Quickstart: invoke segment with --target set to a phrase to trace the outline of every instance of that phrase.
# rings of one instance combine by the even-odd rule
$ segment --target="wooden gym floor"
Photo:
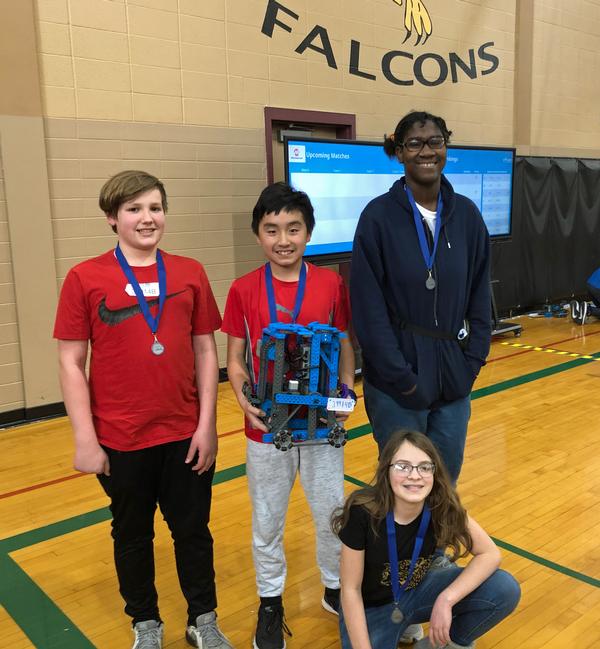
[[[496,339],[473,393],[473,412],[459,490],[465,505],[502,548],[504,567],[516,575],[524,595],[517,611],[478,642],[478,649],[581,649],[600,646],[600,322],[593,320],[582,328],[565,319],[522,319],[523,336]],[[113,568],[107,500],[94,477],[73,473],[69,424],[63,418],[0,431],[0,648],[112,649],[132,646],[129,621],[124,615]],[[242,421],[228,385],[220,385],[218,429],[221,441],[213,499],[212,530],[214,534],[220,625],[236,647],[250,647],[256,619],[257,601],[250,547],[250,509],[246,486]],[[313,530],[308,508],[299,486],[292,493],[285,538],[289,569],[284,601],[288,623],[294,635],[288,642],[289,649],[339,647],[336,619],[320,607],[322,590],[315,565]],[[165,647],[184,649],[185,604],[178,587],[170,540],[164,522],[157,516],[156,552],[157,582],[165,628]],[[348,424],[352,438],[346,447],[347,491],[370,479],[376,462],[376,447],[370,436],[362,400]]]

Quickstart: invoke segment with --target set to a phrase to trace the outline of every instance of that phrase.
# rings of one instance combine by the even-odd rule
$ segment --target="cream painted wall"
[[[10,238],[8,223],[6,195],[1,155],[0,157],[0,412],[22,408],[24,404],[24,395],[22,369],[18,330],[16,304]]]
[[[26,410],[41,408],[40,415],[46,406],[60,401],[56,367],[55,346],[51,337],[51,325],[56,304],[55,269],[48,190],[45,139],[41,115],[42,109],[33,0],[16,3],[0,0],[0,79],[2,90],[0,97],[0,156],[2,167],[0,203],[2,253],[0,262],[1,270],[2,301],[0,305],[0,410],[2,422],[21,418]]]
[[[532,86],[532,148],[531,153],[543,155],[557,151],[567,156],[572,149],[590,157],[600,157],[600,94],[598,83],[600,76],[600,5],[597,1],[557,2],[553,0],[536,0],[534,19]]]
[[[299,15],[297,20],[284,11],[277,14],[277,19],[290,25],[291,33],[276,25],[270,38],[261,31],[269,0],[35,0],[41,86],[46,125],[49,178],[58,284],[72,265],[115,244],[97,207],[97,191],[107,176],[125,167],[141,167],[165,179],[172,205],[165,247],[197,258],[205,263],[221,308],[231,281],[261,259],[250,233],[248,215],[265,181],[264,106],[356,113],[359,138],[374,138],[393,128],[402,112],[422,106],[445,115],[455,133],[455,141],[512,144],[513,121],[512,102],[515,1],[491,3],[426,1],[433,20],[433,32],[426,45],[414,45],[415,35],[404,46],[403,8],[391,0],[332,0],[326,3],[311,0],[286,0],[280,4]],[[389,50],[404,49],[415,57],[430,52],[447,59],[454,50],[465,59],[487,41],[494,41],[493,53],[500,58],[500,68],[491,75],[481,75],[490,64],[479,60],[475,80],[458,71],[459,82],[427,87],[414,81],[412,87],[398,87],[382,77],[381,58]],[[326,27],[338,68],[329,67],[324,56],[308,48],[302,55],[293,51],[316,24]],[[375,81],[348,73],[351,40],[361,42],[360,70],[378,76]],[[399,77],[414,78],[411,66],[399,59],[393,73]],[[435,78],[435,64],[429,60],[422,73]],[[224,363],[224,340],[218,337],[220,360]]]
[[[406,110],[424,107],[444,115],[456,133],[455,141],[512,144],[513,112],[515,0],[425,0],[433,22],[433,33],[425,45],[414,45],[415,34],[404,44],[404,9],[392,0],[284,0],[281,4],[299,16],[297,20],[280,10],[276,18],[291,27],[291,33],[276,25],[271,39],[261,32],[268,0],[36,0],[44,107],[46,116],[262,129],[264,105],[357,113],[359,137],[378,137],[393,126]],[[468,50],[493,40],[493,53],[500,58],[500,66],[492,75],[480,75],[490,64],[478,59],[478,77],[472,80],[459,70],[459,82],[427,87],[418,83],[403,88],[384,79],[380,60],[387,51],[401,49],[416,57],[429,51],[447,60],[451,51],[468,60]],[[329,68],[323,55],[308,48],[302,55],[293,51],[316,24],[326,28],[338,69]],[[378,77],[372,81],[348,73],[351,39],[361,42],[360,70]],[[411,62],[399,58],[394,65],[394,73],[401,78],[412,78]],[[435,62],[428,60],[422,71],[432,79],[438,72]]]
[[[10,124],[13,117],[44,117],[43,128],[31,141],[46,163],[48,178],[38,169],[39,195],[49,204],[35,216],[51,223],[50,245],[39,245],[39,264],[57,271],[46,301],[49,306],[68,269],[79,260],[106,250],[115,241],[97,207],[97,192],[108,175],[127,167],[142,167],[164,179],[172,201],[165,248],[200,259],[205,265],[222,309],[231,280],[258,264],[261,256],[249,232],[249,212],[265,181],[264,106],[356,113],[358,138],[377,138],[393,128],[399,117],[411,108],[424,108],[443,115],[454,132],[454,142],[517,145],[520,153],[600,157],[600,116],[596,108],[600,44],[600,19],[597,0],[422,0],[432,17],[432,33],[425,43],[416,44],[415,32],[405,41],[404,12],[409,3],[383,0],[282,0],[277,19],[292,31],[275,24],[271,37],[260,32],[270,0],[24,0],[18,3],[0,0],[3,5],[0,74],[6,92],[0,100],[0,122]],[[30,322],[20,322],[16,303],[23,313],[35,313],[35,284],[26,276],[23,253],[12,257],[7,214],[20,236],[27,234],[19,215],[25,205],[16,192],[10,204],[0,175],[0,395],[0,412],[47,403],[56,393],[54,349],[47,341],[43,364],[29,362],[23,372],[20,341],[37,330]],[[456,83],[449,76],[443,84],[427,86],[415,81],[414,62],[427,53],[421,72],[430,81],[450,64],[451,52],[468,62],[470,49],[477,60],[474,80],[458,69]],[[294,51],[316,24],[326,29],[338,69],[329,67],[323,54],[313,50]],[[390,74],[413,85],[399,86],[384,78],[381,60],[394,49],[402,52],[390,67]],[[360,43],[359,71],[369,79],[349,72],[352,40]],[[492,42],[488,49],[500,62],[489,75],[490,63],[477,54],[480,46]],[[16,258],[24,290],[11,288]],[[220,358],[224,364],[224,339],[218,338]],[[7,169],[15,180],[16,157]],[[325,45],[317,37],[312,46]]]
[[[250,213],[258,195],[264,186],[265,168],[264,135],[257,129],[236,129],[160,124],[139,124],[110,121],[46,118],[45,123],[49,182],[58,288],[70,268],[77,263],[115,246],[116,239],[98,205],[98,192],[107,177],[124,169],[143,169],[161,178],[165,184],[170,204],[163,248],[173,253],[193,257],[204,264],[221,312],[232,279],[256,267],[263,257],[250,230]],[[217,342],[221,366],[225,366],[225,337],[218,333]]]

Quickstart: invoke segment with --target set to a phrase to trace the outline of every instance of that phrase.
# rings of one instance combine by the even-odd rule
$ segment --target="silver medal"
[[[158,356],[159,355],[163,354],[163,353],[165,349],[163,345],[155,338],[155,339],[151,346],[151,350],[153,354]]]
[[[430,274],[427,278],[425,284],[425,285],[428,290],[433,290],[436,286],[436,282],[432,275]]]
[[[399,624],[403,621],[404,617],[402,612],[398,606],[395,606],[392,611],[391,616],[391,621],[395,624]]]

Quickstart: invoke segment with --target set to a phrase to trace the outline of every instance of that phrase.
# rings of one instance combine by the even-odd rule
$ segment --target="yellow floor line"
[[[520,343],[516,343],[502,342],[501,345],[513,347],[527,350],[538,351],[546,353],[553,353],[561,356],[566,355],[573,358],[579,358],[597,361],[600,361],[600,358],[597,358],[588,354],[581,354],[568,352],[566,351],[549,348],[539,347]]]

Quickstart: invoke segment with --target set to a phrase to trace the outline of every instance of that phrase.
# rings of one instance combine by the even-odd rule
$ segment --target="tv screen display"
[[[295,188],[306,192],[312,201],[315,211],[316,226],[306,250],[306,256],[332,255],[341,256],[351,252],[355,229],[361,213],[366,204],[375,197],[388,191],[392,184],[403,175],[403,167],[396,159],[390,160],[384,152],[381,142],[369,142],[304,138],[286,138],[284,145],[286,180]],[[444,174],[453,186],[455,191],[468,197],[477,205],[492,237],[508,237],[511,232],[511,214],[515,150],[511,148],[449,146]]]

